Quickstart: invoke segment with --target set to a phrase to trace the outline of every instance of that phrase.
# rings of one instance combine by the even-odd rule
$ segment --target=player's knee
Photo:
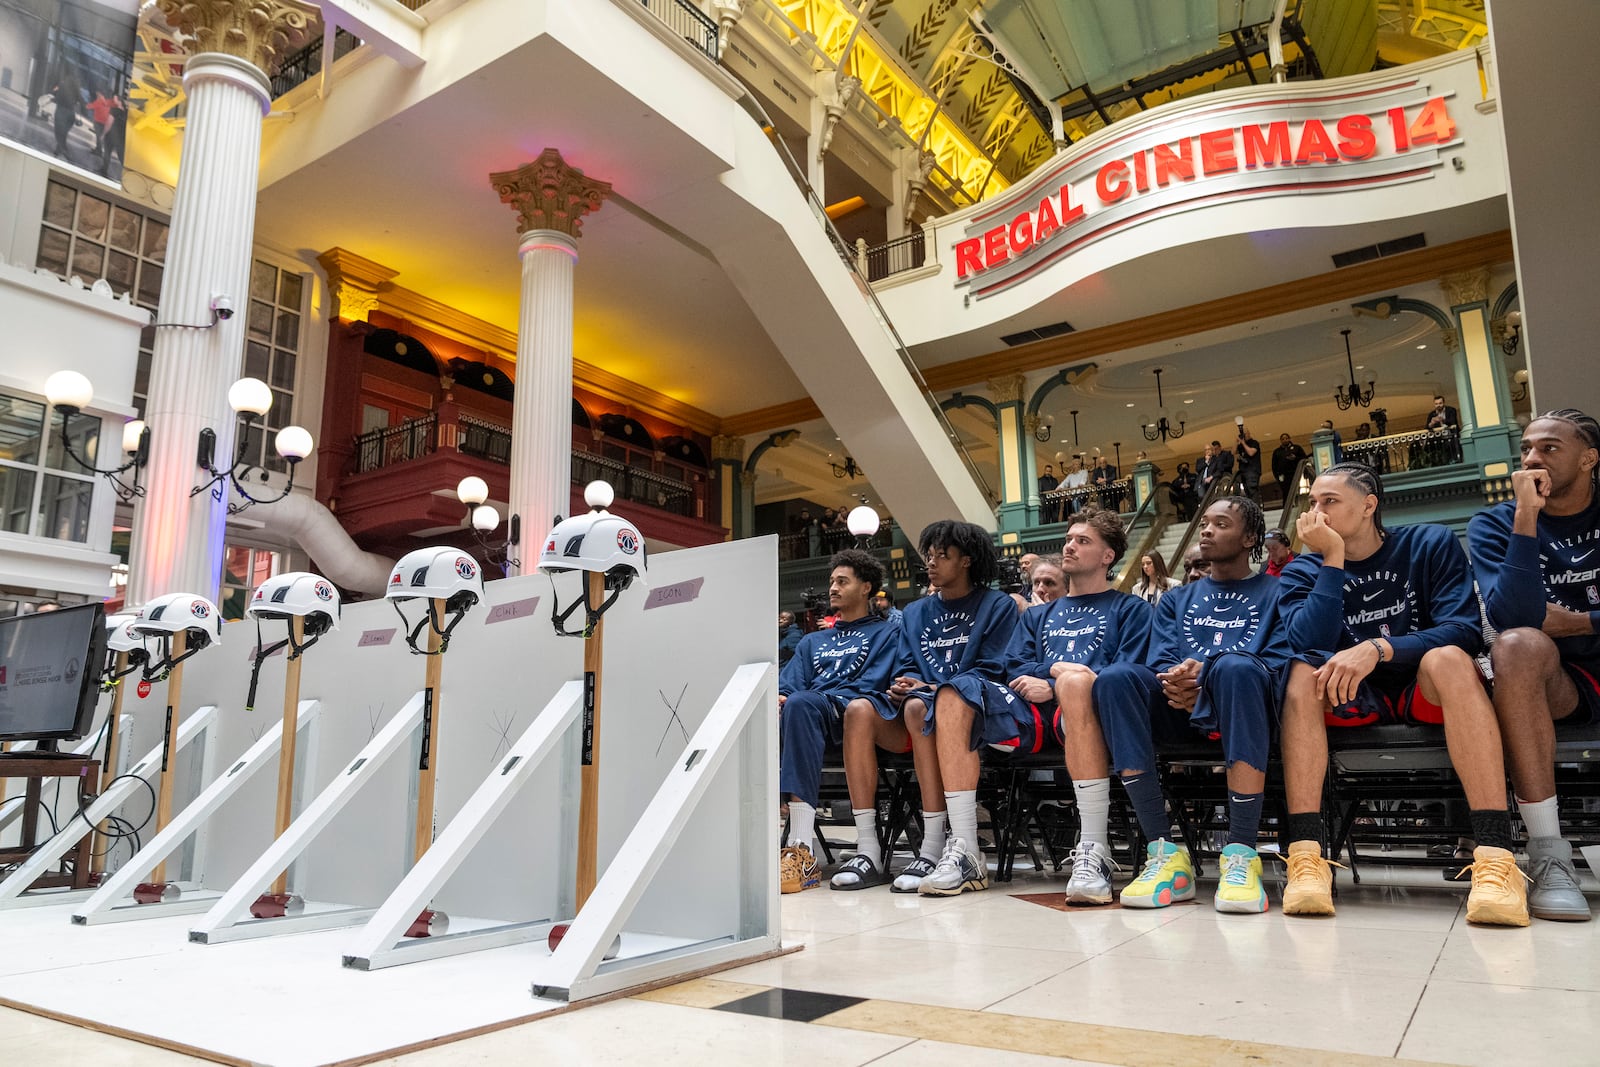
[[[1457,679],[1468,676],[1477,678],[1477,670],[1475,660],[1462,648],[1455,645],[1445,645],[1428,650],[1423,656],[1419,664],[1419,673],[1434,680]]]
[[[1553,640],[1541,631],[1533,628],[1515,628],[1501,632],[1491,650],[1491,663],[1496,676],[1514,676],[1532,673],[1540,675],[1552,673],[1559,661],[1559,655]]]

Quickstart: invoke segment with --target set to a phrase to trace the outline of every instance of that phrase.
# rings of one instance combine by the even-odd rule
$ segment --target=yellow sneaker
[[[1467,902],[1466,921],[1477,924],[1525,927],[1531,924],[1527,902],[1527,877],[1517,865],[1514,854],[1505,849],[1491,846],[1478,846],[1473,853],[1473,863],[1461,872],[1471,871],[1471,888]]]
[[[1287,881],[1283,894],[1283,912],[1287,915],[1333,915],[1335,911],[1332,894],[1333,866],[1343,866],[1329,862],[1322,856],[1320,844],[1314,840],[1290,842],[1286,858],[1287,868]]]
[[[1147,861],[1136,878],[1120,892],[1119,900],[1123,907],[1146,908],[1160,908],[1175,903],[1193,899],[1195,892],[1195,874],[1192,860],[1186,849],[1171,842],[1163,840],[1148,844]]]
[[[1268,910],[1268,899],[1262,880],[1262,866],[1257,850],[1243,844],[1231,843],[1224,847],[1220,857],[1221,873],[1214,901],[1215,911],[1226,913],[1261,913]]]
[[[819,886],[822,880],[820,863],[815,859],[808,845],[801,845],[782,848],[780,852],[780,889],[782,894],[791,894]]]

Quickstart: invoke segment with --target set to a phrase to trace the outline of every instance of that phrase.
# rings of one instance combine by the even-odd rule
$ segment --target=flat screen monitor
[[[92,724],[99,693],[99,676],[106,657],[106,635],[103,604],[94,603],[0,620],[0,740],[72,740],[85,736]]]

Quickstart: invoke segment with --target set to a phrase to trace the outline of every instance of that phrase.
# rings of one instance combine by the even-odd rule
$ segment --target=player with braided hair
[[[1287,803],[1288,877],[1283,900],[1285,915],[1332,915],[1332,868],[1323,855],[1327,835],[1321,814],[1328,761],[1328,731],[1389,722],[1443,724],[1449,754],[1467,797],[1476,845],[1466,917],[1476,924],[1526,926],[1529,921],[1523,878],[1516,865],[1505,793],[1505,768],[1492,706],[1473,657],[1483,645],[1470,566],[1455,534],[1442,525],[1422,524],[1385,529],[1380,521],[1384,485],[1378,473],[1364,464],[1348,462],[1328,467],[1312,483],[1309,509],[1298,519],[1297,532],[1307,551],[1282,570],[1281,608],[1294,657],[1286,673],[1281,735]]]
[[[1571,844],[1561,837],[1554,774],[1556,721],[1578,725],[1600,721],[1600,476],[1600,423],[1580,410],[1567,408],[1544,412],[1529,423],[1521,442],[1522,467],[1511,475],[1513,499],[1476,514],[1468,524],[1469,549],[1491,625],[1501,631],[1491,653],[1494,682],[1494,701],[1519,814],[1528,832],[1529,906],[1535,918],[1587,922],[1592,915],[1576,880]]]
[[[1219,912],[1265,912],[1267,904],[1256,847],[1269,749],[1269,720],[1275,712],[1279,674],[1289,651],[1278,613],[1278,578],[1252,572],[1251,559],[1260,559],[1266,526],[1259,506],[1248,497],[1230,496],[1211,503],[1199,520],[1199,547],[1211,574],[1163,595],[1156,607],[1149,652],[1144,663],[1117,662],[1107,665],[1095,679],[1091,695],[1108,750],[1149,844],[1146,864],[1121,894],[1122,906],[1155,908],[1193,898],[1195,872],[1188,850],[1176,843],[1156,769],[1157,744],[1203,738],[1220,741],[1227,767],[1229,828],[1214,905]]]

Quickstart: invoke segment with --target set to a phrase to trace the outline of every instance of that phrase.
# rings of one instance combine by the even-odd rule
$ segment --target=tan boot
[[[1312,840],[1291,841],[1286,857],[1287,881],[1283,896],[1283,912],[1287,915],[1332,915],[1336,912],[1332,896],[1333,864],[1322,856],[1320,843]]]
[[[1517,865],[1515,855],[1506,849],[1490,846],[1479,846],[1474,851],[1472,864],[1461,873],[1471,872],[1471,888],[1467,902],[1467,921],[1475,924],[1527,927],[1530,923],[1527,899],[1527,877]]]

